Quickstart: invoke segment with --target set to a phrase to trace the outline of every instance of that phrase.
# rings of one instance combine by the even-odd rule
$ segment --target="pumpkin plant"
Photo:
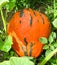
[[[40,37],[44,37],[48,38],[51,31],[51,25],[48,19],[45,14],[42,13],[35,10],[33,10],[29,8],[30,9],[24,9],[19,11],[15,13],[9,22],[7,28],[7,33],[12,36],[13,42],[12,48],[13,46],[13,48],[19,56],[29,56],[38,57],[43,50],[44,43],[43,45],[39,40]]]

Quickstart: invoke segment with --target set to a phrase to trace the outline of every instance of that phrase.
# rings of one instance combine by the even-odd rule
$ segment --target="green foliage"
[[[56,37],[56,33],[54,32],[52,32],[49,37],[49,43],[52,43]]]
[[[8,12],[9,11],[13,10],[13,9],[16,5],[16,0],[8,0],[10,1],[6,4],[6,8]]]
[[[3,51],[8,52],[11,48],[12,44],[12,40],[11,36],[7,36],[7,37],[4,42],[0,37],[0,50]]]
[[[6,3],[10,1],[8,0],[0,0],[0,8],[6,4]]]
[[[10,65],[10,62],[9,61],[5,61],[2,63],[0,63],[0,65]]]
[[[42,37],[38,40],[44,44],[46,44],[48,42],[47,39],[48,38]]]
[[[0,20],[2,19],[2,21],[1,20],[0,22],[4,22],[3,23],[4,29],[3,27],[2,32],[0,29],[0,60],[4,62],[0,63],[0,65],[35,65],[33,64],[40,65],[38,64],[42,65],[46,65],[44,64],[49,65],[57,65],[57,53],[56,55],[57,49],[56,50],[57,46],[57,0],[38,0],[40,1],[36,0],[31,1],[33,0],[0,0],[0,9],[1,17],[0,15],[1,19]],[[43,45],[44,43],[43,51],[41,55],[37,58],[36,59],[32,59],[30,60],[31,56],[30,58],[26,57],[16,57],[18,56],[11,48],[12,44],[12,40],[11,36],[7,36],[6,30],[6,26],[8,22],[6,21],[8,17],[9,19],[8,15],[9,16],[12,14],[13,11],[13,13],[21,9],[23,9],[24,8],[30,8],[35,9],[44,13],[45,13],[50,20],[52,27],[52,31],[48,39],[44,38],[46,37],[42,37],[39,39],[40,43],[41,41]],[[35,62],[30,61],[33,60]],[[10,12],[10,15],[9,14]],[[12,57],[13,56],[15,57]]]
[[[49,59],[51,59],[49,60],[50,63],[49,64],[51,64],[52,65],[52,63],[53,61],[51,62],[50,60],[53,59],[54,60],[53,58],[50,58],[52,55],[54,55],[54,54],[56,55],[56,53],[53,54],[50,53],[54,52],[54,51],[57,47],[56,33],[55,32],[51,32],[50,36],[49,36],[48,40],[47,40],[48,42],[44,45],[43,49],[45,50],[45,54],[43,55],[43,58],[44,60],[42,61],[41,59],[38,59],[42,61],[42,63],[40,63],[40,65],[45,65],[48,60],[48,56],[49,56]],[[40,40],[41,42],[43,42],[43,40]],[[55,60],[57,60],[57,58],[55,57]],[[44,41],[46,42],[45,38]],[[55,62],[55,65],[57,62]],[[42,58],[42,56],[40,58]],[[57,52],[57,50],[56,51]],[[46,56],[44,57],[44,56]],[[43,38],[43,37],[42,37]],[[49,55],[50,54],[50,55]],[[47,58],[46,58],[47,57]],[[45,58],[45,59],[44,59]],[[47,64],[48,64],[48,63]]]
[[[57,17],[52,23],[55,28],[57,28]]]
[[[57,47],[54,51],[50,52],[48,50],[49,53],[45,58],[39,65],[45,65],[48,60],[57,52]]]
[[[46,50],[50,48],[48,47],[50,46],[46,45],[42,48]]]
[[[57,2],[56,4],[57,0],[54,0],[54,19],[57,18]]]
[[[35,64],[31,61],[30,60],[28,57],[12,57],[8,60],[10,61],[5,61],[1,63],[0,64],[1,65],[33,65]],[[33,59],[33,58],[32,57],[32,59]],[[25,62],[24,63],[24,61],[25,61]]]

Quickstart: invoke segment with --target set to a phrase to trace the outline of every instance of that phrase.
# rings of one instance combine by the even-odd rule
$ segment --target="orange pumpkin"
[[[38,57],[42,51],[44,45],[39,41],[40,36],[41,37],[45,37],[48,38],[51,30],[51,25],[47,17],[43,14],[37,11],[30,9],[24,9],[21,11],[19,11],[14,14],[12,18],[9,22],[7,29],[7,33],[12,36],[13,41],[13,45],[12,46],[15,51],[16,51],[19,56],[26,56],[24,55],[29,56]]]

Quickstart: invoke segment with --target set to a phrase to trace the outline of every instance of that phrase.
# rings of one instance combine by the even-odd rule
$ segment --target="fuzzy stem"
[[[5,32],[6,32],[6,21],[3,14],[2,7],[1,9],[1,15],[2,19]]]
[[[49,61],[49,58],[50,60],[52,56],[57,52],[57,47],[55,50],[48,54],[42,62],[37,65],[44,65],[48,62],[46,61]]]

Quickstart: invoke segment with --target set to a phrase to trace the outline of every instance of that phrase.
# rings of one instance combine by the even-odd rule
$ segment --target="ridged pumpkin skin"
[[[11,20],[9,22],[7,29],[7,33],[12,36],[13,40],[13,46],[12,46],[15,51],[16,51],[19,56],[24,56],[25,55],[29,56],[38,57],[42,51],[43,47],[43,45],[39,40],[40,37],[44,37],[48,38],[51,30],[51,26],[49,21],[47,17],[43,14],[37,11],[30,9],[24,9],[24,10],[16,12],[13,16]]]

